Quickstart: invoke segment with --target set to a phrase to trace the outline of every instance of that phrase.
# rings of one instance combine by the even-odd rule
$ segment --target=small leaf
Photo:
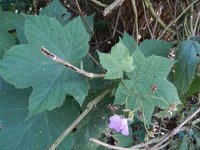
[[[198,42],[190,40],[185,40],[180,43],[178,52],[176,56],[176,58],[178,61],[176,64],[176,66],[174,78],[174,83],[178,90],[181,95],[183,95],[188,89],[194,78],[196,69],[200,59],[199,54],[200,56],[200,45]]]
[[[153,55],[161,56],[166,57],[167,57],[170,49],[173,45],[172,43],[167,42],[160,40],[144,40],[139,46],[139,48],[143,53],[145,56],[146,57]]]
[[[55,18],[63,25],[64,25],[69,22],[69,18],[70,20],[71,15],[67,10],[61,3],[60,0],[53,0],[48,6],[41,10],[40,15],[46,15],[50,17]]]
[[[172,114],[167,110],[162,110],[160,111],[154,115],[156,117],[160,119],[169,118],[173,117],[172,116]]]
[[[130,147],[133,142],[133,140],[131,136],[125,136],[119,133],[115,133],[113,136],[113,138],[114,138],[116,142],[115,142],[117,146],[124,147]]]
[[[134,51],[135,51],[137,47],[137,43],[134,41],[133,37],[131,37],[126,31],[123,35],[122,41],[124,45],[128,48],[130,54],[132,55]]]
[[[1,26],[0,31],[0,59],[2,59],[4,54],[14,45],[15,45],[16,42],[15,35],[11,33],[9,33],[9,31],[13,31],[14,33],[14,31],[16,28],[16,27],[23,18],[22,15],[17,14],[9,12],[0,12],[0,22]],[[17,29],[17,33],[18,35],[18,31]]]
[[[155,106],[165,109],[169,108],[170,104],[176,104],[180,103],[180,101],[176,89],[173,84],[166,79],[168,74],[169,73],[174,62],[166,58],[158,56],[152,56],[145,58],[141,51],[137,50],[133,53],[133,59],[136,69],[129,74],[127,74],[130,80],[124,80],[119,86],[116,91],[115,100],[114,104],[125,104],[127,108],[135,112],[135,111],[140,110],[143,114],[143,118],[144,122],[148,125],[151,123],[151,119]],[[156,85],[157,89],[152,91],[152,85]]]
[[[54,141],[64,130],[68,126],[72,123],[79,114],[73,101],[69,97],[62,107],[54,110],[50,112],[46,111],[31,118],[26,120],[28,113],[28,99],[32,89],[27,89],[21,90],[17,89],[10,85],[4,82],[0,82],[2,87],[0,90],[0,119],[5,127],[0,131],[0,141],[1,149],[6,150],[44,150],[48,148]],[[58,150],[71,150],[73,144],[72,140],[72,136],[70,133],[65,139],[58,147]]]
[[[57,63],[43,55],[41,51],[40,52],[40,47],[43,46],[58,56],[68,61],[75,66],[79,66],[82,57],[83,57],[87,54],[88,48],[89,35],[87,34],[83,25],[82,25],[80,17],[73,20],[64,27],[61,25],[59,23],[56,19],[45,16],[28,16],[25,22],[26,36],[29,43],[24,45],[20,45],[12,47],[10,51],[9,50],[0,64],[0,75],[8,82],[14,85],[18,88],[26,88],[31,86],[33,87],[33,91],[30,97],[29,104],[30,117],[35,114],[40,113],[46,110],[51,110],[62,105],[65,99],[66,94],[72,95],[79,103],[81,105],[87,94],[89,87],[88,83],[85,77],[69,69],[64,66]]]
[[[123,76],[123,71],[130,72],[133,70],[133,64],[132,66],[133,60],[133,58],[129,56],[129,52],[126,46],[121,42],[121,41],[114,46],[113,46],[110,54],[98,53],[99,54],[100,62],[103,67],[109,71],[106,74],[105,79],[115,79],[122,78]]]

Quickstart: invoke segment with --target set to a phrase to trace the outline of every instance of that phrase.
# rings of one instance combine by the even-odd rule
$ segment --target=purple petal
[[[128,124],[126,119],[124,118],[123,117],[122,123],[120,129],[121,129],[121,133],[126,136],[128,136],[129,135]]]
[[[120,126],[121,128],[122,118],[120,116],[116,115],[112,116],[109,118],[109,120],[110,122],[108,126],[109,126],[109,128],[116,130],[118,132],[122,131],[121,130]]]

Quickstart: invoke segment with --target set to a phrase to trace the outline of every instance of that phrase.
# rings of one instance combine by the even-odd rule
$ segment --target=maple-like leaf
[[[134,63],[136,67],[128,76],[131,80],[125,80],[121,83],[117,89],[115,97],[115,104],[125,104],[127,108],[133,111],[141,110],[145,124],[149,125],[151,121],[152,114],[156,106],[164,109],[168,108],[172,104],[176,104],[180,103],[180,102],[175,86],[170,82],[166,79],[169,72],[171,68],[175,61],[170,61],[169,59],[158,56],[152,56],[145,58],[141,51],[138,48],[133,54]]]
[[[16,46],[12,47],[5,55],[3,59],[0,63],[0,75],[8,82],[14,85],[18,88],[26,88],[31,86],[33,87],[33,91],[30,96],[29,103],[29,116],[42,112],[46,110],[51,110],[62,105],[65,99],[66,93],[71,95],[79,102],[80,106],[88,92],[89,86],[86,78],[83,76],[48,58],[42,54],[40,50],[41,46],[43,46],[59,57],[66,60],[75,66],[79,67],[81,59],[87,54],[89,46],[88,47],[89,36],[86,31],[83,24],[81,22],[81,18],[79,17],[74,19],[63,27],[56,19],[45,16],[27,16],[25,22],[25,32],[28,44],[23,44]]]

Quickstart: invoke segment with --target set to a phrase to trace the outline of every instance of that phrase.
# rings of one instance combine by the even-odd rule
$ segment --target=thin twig
[[[114,37],[116,32],[119,20],[119,18],[121,14],[121,6],[119,6],[118,12],[116,20],[115,25],[112,36],[112,39]]]
[[[168,144],[172,141],[170,139],[169,141],[159,147],[157,147],[157,150],[163,149],[164,148],[168,145],[170,145]]]
[[[104,74],[96,74],[90,73],[80,69],[75,66],[74,66],[68,62],[60,58],[54,54],[52,53],[48,50],[42,46],[41,49],[42,53],[46,56],[59,63],[76,72],[90,78],[102,78],[106,75]]]
[[[122,4],[125,0],[116,0],[104,9],[103,14],[105,16],[110,13],[111,13],[112,10]]]
[[[55,141],[51,146],[49,149],[50,150],[55,150],[57,147],[64,139],[75,127],[76,126],[77,126],[80,121],[84,119],[82,118],[86,118],[85,117],[96,105],[100,100],[108,94],[110,90],[108,90],[108,89],[104,91],[98,96],[87,105],[87,107],[77,119],[62,133]]]
[[[105,69],[96,61],[98,60],[95,60],[95,59],[89,52],[87,53],[88,55],[92,60],[93,62],[94,60],[94,62],[97,66],[101,68],[102,71],[106,73]]]
[[[99,1],[95,0],[91,0],[92,2],[102,7],[107,7],[109,5],[104,4]]]
[[[93,34],[96,40],[96,38],[95,34],[92,28],[84,16],[83,12],[82,11],[78,2],[78,0],[75,0],[76,6],[77,4],[78,11],[79,11],[82,18],[91,31]]]
[[[148,145],[152,145],[150,144],[156,143],[161,140],[165,138],[166,136],[165,134],[164,136],[160,138],[161,137],[157,137],[150,140],[149,141],[138,144],[131,147],[132,148],[138,149],[143,147],[147,147]]]
[[[145,4],[150,12],[153,18],[158,20],[158,21],[162,28],[166,29],[166,28],[168,29],[166,30],[172,33],[175,33],[175,31],[171,29],[170,29],[166,27],[168,26],[160,19],[161,18],[157,16],[155,10],[154,10],[150,1],[151,0],[144,0],[145,2]]]
[[[139,150],[137,149],[129,148],[125,148],[112,145],[102,142],[94,138],[90,138],[89,140],[97,144],[105,147],[110,149],[119,150]],[[142,150],[141,148],[140,150]]]
[[[174,20],[170,22],[168,26],[165,28],[161,34],[157,39],[160,39],[169,28],[170,26],[179,20],[182,16],[191,6],[199,1],[200,1],[200,0],[196,0],[192,2],[189,6],[185,8],[183,12]]]
[[[194,33],[193,22],[193,13],[194,9],[192,4],[190,12],[190,21],[189,19],[190,23],[190,32],[193,34]],[[193,35],[193,36],[194,36],[195,35]]]
[[[200,15],[200,10],[197,14],[197,18],[195,24],[193,32],[193,35],[195,35],[199,21]]]
[[[147,27],[152,39],[153,39],[153,35],[151,31],[147,17],[146,13],[146,9],[143,1],[142,2],[144,11],[144,15]]]
[[[160,8],[160,10],[158,12],[155,24],[153,30],[153,34],[152,32],[153,36],[153,40],[155,38],[155,34],[158,22],[158,18],[160,18],[162,12],[162,8]],[[162,6],[161,5],[161,7],[162,7]]]
[[[135,0],[131,0],[133,10],[134,14],[134,21],[135,19],[134,23],[135,21],[136,35],[136,43],[138,44],[139,37],[138,24],[138,20],[137,9],[136,5]],[[133,38],[134,36],[134,24],[133,26]]]
[[[147,146],[152,144],[155,143],[156,143],[162,140],[168,136],[169,134],[169,133],[161,137],[157,137],[150,140],[149,141],[138,144],[131,147],[132,148],[138,149],[143,147],[147,147]],[[192,123],[190,124],[194,125],[200,122],[200,118],[195,119],[197,120],[192,121]],[[184,131],[189,128],[186,126],[182,127],[180,130],[180,131]]]
[[[194,117],[200,112],[200,107],[192,114],[184,121],[178,126],[169,133],[168,136],[167,136],[163,139],[158,142],[158,143],[149,149],[150,150],[154,150],[168,140],[179,132],[184,125]]]

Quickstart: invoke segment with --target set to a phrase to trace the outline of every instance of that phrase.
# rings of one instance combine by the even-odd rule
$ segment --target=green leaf
[[[136,50],[133,55],[134,63],[136,67],[128,76],[131,80],[125,80],[121,83],[117,89],[115,97],[115,104],[126,104],[127,108],[133,111],[137,111],[139,109],[143,114],[143,118],[144,122],[148,125],[151,123],[151,119],[155,106],[165,109],[169,107],[171,104],[180,103],[180,101],[176,89],[173,84],[166,79],[169,72],[171,68],[175,61],[170,61],[169,59],[158,56],[152,56],[145,58],[141,51]]]
[[[154,117],[161,119],[167,118],[171,118],[174,116],[171,114],[172,113],[167,110],[162,110],[157,113],[153,115],[156,116]]]
[[[40,15],[45,15],[56,19],[63,25],[67,24],[69,22],[71,15],[68,11],[67,13],[67,9],[61,4],[59,0],[55,0],[53,1],[46,7],[40,11]],[[24,23],[25,25],[25,20],[23,19],[24,20],[20,20],[18,24],[16,25],[17,31],[17,36],[21,44],[26,44],[27,42],[27,40],[25,34],[25,30]]]
[[[191,37],[190,40],[198,42],[200,45],[200,36],[194,35],[196,36]]]
[[[194,126],[193,125],[192,130],[194,133],[194,137],[198,147],[200,147],[200,131],[198,126]]]
[[[184,95],[183,98],[185,99],[190,96],[191,96],[196,93],[200,90],[200,83],[199,85],[200,81],[200,77],[198,75],[192,82],[188,90]]]
[[[180,43],[178,52],[176,56],[176,58],[178,61],[176,64],[176,66],[174,78],[174,83],[178,90],[180,94],[184,94],[188,89],[194,78],[195,72],[200,59],[200,45],[198,42],[190,40],[185,40]]]
[[[179,150],[188,150],[189,145],[187,144],[189,144],[186,137],[184,135],[184,139],[183,137],[181,144],[179,148]]]
[[[108,71],[106,74],[105,79],[115,79],[122,78],[123,76],[123,71],[130,72],[133,70],[133,64],[132,66],[133,60],[133,58],[129,56],[129,52],[126,46],[120,41],[120,42],[113,46],[110,54],[100,53],[100,52],[98,53],[99,55],[101,65]]]
[[[11,47],[14,45],[15,45],[15,37],[9,33],[8,32],[0,31],[0,59],[2,59],[4,55],[9,49]]]
[[[0,22],[1,26],[0,31],[0,59],[2,59],[4,54],[14,45],[15,45],[16,41],[14,32],[13,34],[9,33],[9,31],[11,31],[15,29],[16,29],[16,27],[22,19],[23,17],[21,15],[9,12],[0,12]]]
[[[89,113],[84,120],[81,121],[79,125],[78,123],[77,129],[74,135],[74,139],[75,141],[73,150],[90,150],[97,149],[98,145],[88,140],[91,138],[95,138],[98,139],[101,135],[107,126],[107,124],[106,124],[108,119],[112,114],[112,112],[108,109],[107,105],[113,102],[112,98],[106,97],[105,98],[101,100],[101,101],[96,107],[96,108]]]
[[[144,40],[139,46],[139,48],[143,53],[145,56],[146,57],[153,55],[161,56],[166,57],[167,57],[169,52],[170,48],[172,48],[173,44],[171,43],[160,40]]]
[[[0,85],[1,83],[0,96],[0,119],[5,127],[1,130],[0,135],[0,141],[1,149],[6,150],[43,150],[48,148],[54,141],[64,130],[68,126],[71,124],[74,119],[78,116],[79,112],[77,111],[73,101],[69,97],[66,101],[62,107],[54,110],[50,112],[46,111],[31,118],[26,120],[28,113],[28,100],[31,90],[32,89],[27,89],[21,90],[17,89],[10,85],[9,85],[1,80]],[[72,135],[68,135],[58,148],[58,150],[71,150],[72,146],[73,146]]]
[[[132,137],[130,136],[125,136],[120,133],[115,133],[113,136],[114,140],[115,138],[116,144],[117,146],[124,147],[130,147],[132,145],[133,141]]]
[[[63,25],[64,25],[69,22],[70,16],[71,18],[71,15],[67,10],[61,3],[60,0],[53,0],[53,2],[52,2],[46,7],[42,10],[41,9],[40,15],[46,15],[50,17],[55,18]]]
[[[124,45],[128,48],[130,54],[132,55],[134,51],[135,51],[137,47],[137,43],[134,41],[133,37],[131,37],[126,31],[123,35],[122,41]]]
[[[24,28],[25,24],[25,18],[24,17],[22,18],[20,20],[19,19],[17,24],[15,24],[17,35],[18,41],[19,39],[20,44],[24,44],[28,43],[26,38],[25,31],[25,26]]]
[[[79,17],[73,20],[64,27],[59,23],[56,19],[45,16],[28,16],[25,22],[26,36],[29,44],[24,45],[20,45],[12,47],[11,50],[6,53],[4,58],[0,64],[0,75],[8,82],[14,85],[18,88],[24,88],[32,86],[33,88],[29,101],[29,116],[42,112],[46,110],[51,110],[62,105],[65,99],[66,94],[72,95],[78,102],[81,105],[86,96],[88,92],[89,86],[87,81],[85,77],[69,69],[64,66],[59,64],[43,55],[40,50],[40,47],[43,46],[49,50],[56,55],[79,67],[80,62],[81,58],[85,56],[88,50],[88,46],[89,36],[86,32],[84,26],[83,26]]]

